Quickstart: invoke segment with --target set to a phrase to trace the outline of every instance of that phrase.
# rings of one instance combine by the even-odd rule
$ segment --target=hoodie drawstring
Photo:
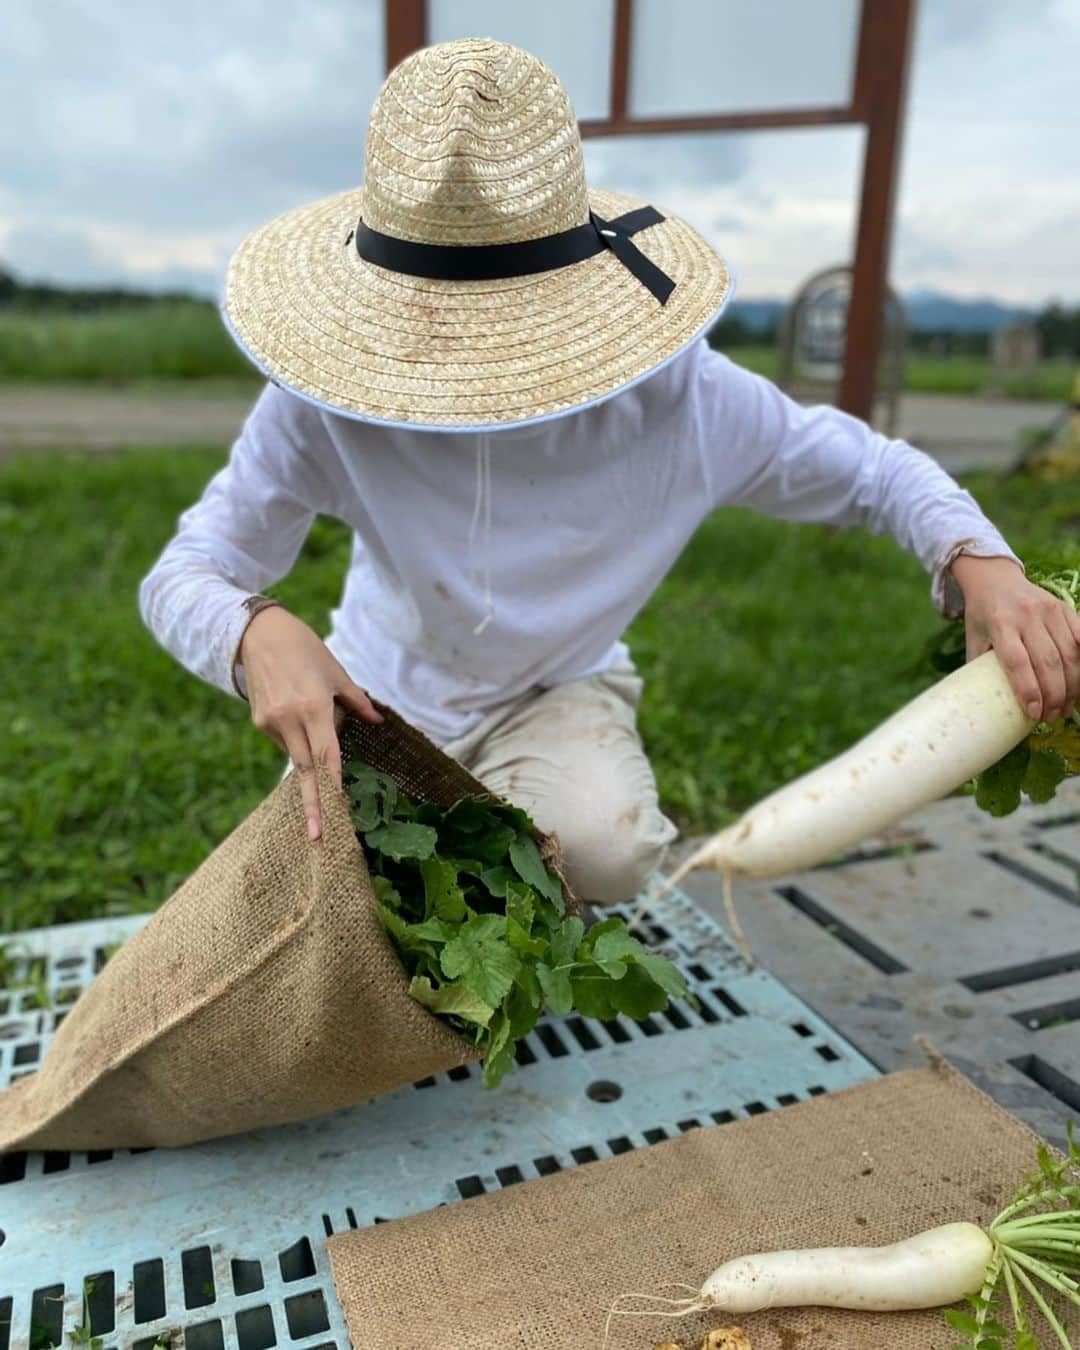
[[[479,433],[477,443],[476,470],[476,494],[468,541],[468,560],[470,579],[476,579],[476,538],[478,527],[483,519],[483,617],[473,631],[474,635],[481,635],[495,616],[492,588],[491,546],[492,522],[491,454],[489,434]]]

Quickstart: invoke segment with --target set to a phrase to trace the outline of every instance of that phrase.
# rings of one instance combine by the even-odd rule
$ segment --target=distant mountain
[[[922,290],[909,293],[903,297],[910,327],[915,330],[929,330],[940,332],[973,333],[991,332],[1011,322],[1035,319],[1037,310],[1003,304],[990,298],[970,300],[951,297],[935,291]],[[730,317],[740,320],[754,332],[763,332],[776,326],[786,307],[786,302],[774,299],[736,299],[727,312]]]
[[[1034,320],[1037,310],[1003,304],[990,298],[967,300],[954,298],[934,291],[922,290],[903,296],[910,326],[915,329],[960,332],[991,332],[1011,322]]]
[[[726,316],[739,320],[755,332],[763,332],[773,328],[778,324],[786,306],[784,302],[769,299],[755,300],[741,300],[735,299],[726,312]]]

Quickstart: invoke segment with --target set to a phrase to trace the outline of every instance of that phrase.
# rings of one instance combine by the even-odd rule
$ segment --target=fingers
[[[1080,646],[1080,614],[1067,605],[1063,605],[1062,610],[1065,616],[1066,622],[1071,632],[1076,643]]]
[[[384,721],[383,716],[375,708],[365,691],[346,677],[336,692],[336,696],[343,706],[363,720],[372,724],[378,724]]]
[[[1046,721],[1054,721],[1060,716],[1066,697],[1066,676],[1061,654],[1047,627],[1041,626],[1022,635],[1040,688],[1042,709],[1040,719]]]
[[[990,649],[992,644],[988,636],[973,624],[967,622],[965,626],[966,660],[970,662]]]
[[[299,718],[294,715],[288,717],[278,728],[294,766],[294,770],[300,782],[301,796],[307,822],[309,838],[313,840],[320,838],[322,822],[315,763],[306,731]]]
[[[1056,716],[1068,716],[1073,710],[1080,694],[1080,628],[1080,616],[1062,603],[1048,625],[1050,636],[1057,648],[1061,660],[1065,683],[1065,695]]]
[[[291,709],[278,709],[260,720],[261,728],[287,750],[300,782],[301,792],[310,839],[318,839],[322,832],[322,814],[318,791],[317,767],[322,766],[328,769],[339,787],[341,783],[341,752],[334,728],[333,705],[328,699],[306,701]]]
[[[1028,716],[1034,721],[1041,719],[1043,702],[1042,693],[1029,653],[1017,631],[1013,630],[994,640],[993,646],[998,658],[1006,672],[1020,704]]]

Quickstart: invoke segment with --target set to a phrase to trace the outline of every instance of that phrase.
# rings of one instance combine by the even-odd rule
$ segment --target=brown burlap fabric
[[[108,964],[61,1024],[41,1068],[0,1094],[0,1148],[77,1149],[183,1144],[301,1118],[352,1104],[462,1063],[476,1052],[407,995],[407,978],[385,934],[344,796],[322,775],[323,837],[309,842],[297,777],[290,774],[218,848]],[[358,754],[391,776],[408,792],[441,805],[485,790],[478,781],[385,708],[387,723],[375,728],[350,720],[341,734],[345,755]],[[542,852],[554,861],[555,842],[539,837]]]
[[[1036,1137],[949,1067],[907,1071],[735,1124],[693,1131],[672,1141],[416,1216],[336,1236],[328,1242],[334,1280],[355,1346],[370,1350],[438,1346],[439,1350],[600,1350],[606,1312],[615,1296],[632,1290],[682,1295],[661,1285],[674,1280],[698,1285],[724,1260],[754,1251],[823,1245],[888,1243],[944,1221],[989,1222],[1035,1163]],[[742,1317],[616,1318],[610,1350],[645,1350],[669,1338],[695,1345],[709,1327],[739,1322],[756,1350],[940,1350],[957,1342],[938,1311],[885,1315],[821,1309],[790,1309]]]

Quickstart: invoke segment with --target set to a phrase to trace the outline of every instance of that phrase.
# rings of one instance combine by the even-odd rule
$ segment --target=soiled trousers
[[[660,810],[655,779],[638,734],[635,716],[643,684],[634,667],[627,663],[600,675],[531,693],[490,715],[464,736],[442,747],[493,791],[527,810],[540,828],[559,836],[568,883],[583,901],[599,906],[633,899],[660,864],[677,830]]]
[[[636,714],[643,684],[632,664],[627,663],[595,676],[530,693],[488,715],[467,734],[441,747],[494,792],[527,810],[541,830],[556,834],[561,844],[565,875],[575,894],[585,903],[599,906],[626,902],[635,897],[661,863],[678,830],[660,811],[655,779],[637,731]]]

